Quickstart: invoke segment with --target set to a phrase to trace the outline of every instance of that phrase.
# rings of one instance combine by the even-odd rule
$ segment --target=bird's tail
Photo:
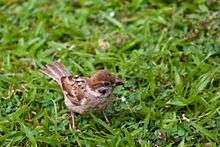
[[[49,64],[45,66],[46,67],[41,70],[44,74],[45,74],[52,78],[54,80],[60,85],[61,85],[61,78],[66,76],[70,76],[70,73],[66,70],[65,66],[61,63],[56,61],[57,62],[52,63],[54,64]]]

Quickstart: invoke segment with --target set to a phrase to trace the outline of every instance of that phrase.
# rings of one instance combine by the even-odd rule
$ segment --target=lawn
[[[65,0],[61,1],[51,0],[0,0],[0,141],[0,146],[111,146],[115,147],[128,146],[181,146],[218,146],[220,142],[220,5],[219,0],[165,0],[135,0],[106,1],[96,0],[91,1],[81,0]],[[94,74],[97,69],[108,69],[125,81],[125,87],[119,86],[113,93],[114,103],[105,111],[112,124],[108,126],[102,114],[98,112],[85,115],[77,115],[76,120],[77,129],[69,129],[69,111],[64,104],[62,92],[56,83],[41,73],[40,70],[43,66],[57,60],[62,61],[73,74],[88,76]]]

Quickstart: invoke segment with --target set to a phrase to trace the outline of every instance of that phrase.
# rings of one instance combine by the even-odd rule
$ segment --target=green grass
[[[0,7],[0,142],[1,146],[96,146],[152,146],[156,145],[163,146],[202,146],[208,143],[217,147],[220,143],[220,20],[220,4],[219,0],[170,1],[144,0],[130,1],[113,1],[106,2],[98,0],[91,1],[81,0],[77,1],[67,0],[62,1],[36,0],[0,0]],[[64,104],[62,92],[57,85],[39,71],[46,64],[51,63],[56,60],[60,60],[70,69],[72,73],[86,76],[94,74],[97,69],[106,68],[110,70],[126,82],[125,87],[118,87],[114,93],[114,104],[105,111],[112,122],[112,126],[107,125],[103,116],[99,113],[95,113],[76,117],[77,126],[78,130],[69,130],[69,121],[66,115],[70,113]]]

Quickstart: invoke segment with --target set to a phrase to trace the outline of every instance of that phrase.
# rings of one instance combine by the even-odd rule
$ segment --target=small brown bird
[[[112,99],[111,95],[115,87],[119,85],[123,85],[123,81],[122,81],[118,79],[112,74],[109,71],[105,70],[99,70],[94,76],[90,77],[86,77],[72,76],[66,69],[63,64],[59,62],[54,62],[56,63],[46,65],[46,67],[42,69],[42,72],[50,77],[58,83],[62,90],[64,95],[64,100],[67,107],[71,110],[72,122],[72,127],[75,128],[74,118],[74,114],[76,113],[83,114],[88,112],[97,111],[103,111],[107,106],[111,105],[113,99]],[[105,118],[107,121],[107,118],[103,112]]]

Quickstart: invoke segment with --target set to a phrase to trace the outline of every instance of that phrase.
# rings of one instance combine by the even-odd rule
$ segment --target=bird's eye
[[[99,93],[104,94],[108,91],[105,89],[101,89],[97,91],[99,91]]]
[[[110,86],[110,82],[106,82],[105,81],[104,86]]]

